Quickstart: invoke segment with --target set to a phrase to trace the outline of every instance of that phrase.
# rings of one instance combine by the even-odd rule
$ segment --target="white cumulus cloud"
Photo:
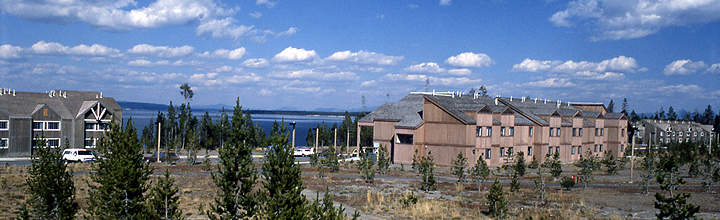
[[[683,0],[651,1],[642,0],[636,1],[610,0],[577,0],[567,3],[567,9],[553,14],[549,20],[555,25],[561,27],[589,27],[596,32],[590,39],[597,40],[614,40],[638,38],[659,32],[663,28],[678,26],[685,26],[698,23],[708,23],[720,20],[720,1],[712,0],[701,0],[697,1]]]
[[[197,27],[196,31],[197,35],[209,35],[214,38],[229,38],[236,39],[244,37],[249,35],[253,33],[253,26],[237,25],[237,21],[230,17],[222,19],[215,19],[204,22]]]
[[[275,62],[289,62],[308,61],[313,60],[318,58],[318,56],[314,50],[309,50],[301,49],[290,47],[288,47],[281,52],[275,55],[273,59],[271,59]]]
[[[65,54],[69,47],[63,45],[58,43],[52,42],[39,41],[31,46],[29,49],[29,51],[35,54],[60,55]]]
[[[70,48],[68,52],[72,55],[93,56],[101,56],[116,57],[121,56],[120,50],[97,44],[89,46],[82,44],[77,46]]]
[[[564,78],[549,78],[544,80],[527,83],[528,86],[531,86],[545,88],[556,88],[571,87],[575,85],[568,79]]]
[[[243,66],[253,68],[262,68],[270,66],[268,60],[261,58],[258,59],[251,59],[245,60],[242,64]]]
[[[450,5],[451,1],[452,0],[440,0],[440,3],[438,4],[443,5]]]
[[[436,63],[432,62],[427,62],[429,63],[423,63],[410,66],[403,69],[404,72],[413,73],[444,73],[447,71],[446,70],[442,68]]]
[[[362,50],[357,52],[346,51],[342,51],[336,52],[330,56],[324,59],[331,61],[339,61],[352,63],[365,64],[388,65],[395,65],[405,57],[401,56],[390,56],[378,53],[365,51]]]
[[[678,75],[689,75],[707,67],[707,65],[703,61],[693,62],[690,60],[677,60],[666,66],[663,71],[663,74],[667,76]]]
[[[472,71],[468,69],[452,69],[448,70],[448,72],[449,75],[462,76],[466,76],[471,75]]]
[[[219,49],[213,52],[211,52],[207,51],[201,54],[197,55],[201,57],[214,58],[219,58],[231,60],[240,60],[246,54],[246,50],[243,46],[239,48],[233,50]]]
[[[488,55],[480,53],[481,54],[477,54],[470,52],[466,52],[460,54],[456,56],[452,56],[445,61],[445,63],[453,66],[464,67],[486,67],[494,63],[494,62]]]
[[[135,46],[127,51],[129,53],[138,55],[158,57],[165,58],[175,58],[186,57],[193,53],[194,53],[195,49],[191,46],[186,45],[179,47],[156,46],[145,44],[141,44]]]
[[[642,71],[645,69],[643,68],[638,69],[639,66],[634,58],[622,56],[602,61],[598,63],[587,61],[561,61],[557,60],[551,61],[548,60],[544,61],[528,59],[523,60],[521,63],[513,65],[511,71],[524,72],[543,72],[562,73],[574,75],[588,75],[589,73],[596,74],[605,74],[609,72],[626,72],[624,73]],[[607,75],[613,75],[612,73]]]
[[[23,49],[21,47],[9,45],[10,44],[7,44],[0,46],[0,59],[17,59],[22,57],[22,53]]]

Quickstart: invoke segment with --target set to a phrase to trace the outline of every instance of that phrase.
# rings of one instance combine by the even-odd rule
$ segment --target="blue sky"
[[[414,91],[424,91],[428,78],[430,91],[466,91],[485,85],[491,96],[524,97],[565,101],[619,103],[627,97],[631,108],[639,112],[653,112],[661,107],[703,111],[709,104],[720,108],[720,0],[678,0],[658,1],[636,0],[517,1],[505,0],[470,1],[446,0],[422,1],[328,1],[271,1],[167,0],[145,1],[123,0],[5,0],[0,2],[0,87],[19,91],[80,90],[100,91],[119,100],[157,103],[182,102],[178,86],[188,82],[195,92],[194,105],[233,104],[237,97],[247,109],[292,109],[309,110],[319,108],[360,109],[363,94],[370,109],[389,101],[393,102]]]

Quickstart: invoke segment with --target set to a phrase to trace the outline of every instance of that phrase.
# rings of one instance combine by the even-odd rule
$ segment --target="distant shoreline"
[[[293,110],[249,110],[250,114],[283,115],[313,116],[331,116],[344,117],[346,112],[332,111],[315,111]],[[168,105],[149,103],[118,101],[118,103],[123,109],[123,111],[156,111],[167,112]],[[223,109],[211,108],[203,108],[201,107],[195,108],[191,106],[194,113],[195,114],[207,111],[207,112],[212,113],[220,113]],[[348,114],[353,117],[358,116],[361,112],[352,112],[348,111]],[[232,108],[226,108],[225,110],[230,116],[232,113]],[[243,112],[247,112],[249,109],[243,109]]]

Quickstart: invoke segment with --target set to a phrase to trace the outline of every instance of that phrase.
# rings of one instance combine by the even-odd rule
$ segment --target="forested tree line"
[[[295,164],[293,152],[284,122],[274,122],[270,137],[261,142],[274,146],[268,153],[262,165],[263,171],[259,173],[252,160],[252,149],[256,145],[255,126],[247,122],[248,116],[242,113],[242,108],[237,100],[224,147],[219,150],[219,165],[211,172],[212,179],[218,189],[218,194],[204,213],[211,219],[345,219],[344,208],[334,206],[331,192],[326,192],[323,197],[311,203],[301,192],[304,188],[301,177],[301,165]],[[91,179],[88,183],[90,188],[85,219],[183,219],[182,211],[179,207],[179,190],[169,172],[165,173],[155,181],[151,181],[150,175],[155,171],[143,158],[141,143],[131,118],[124,127],[117,123],[112,123],[97,148],[98,162],[92,165]],[[73,203],[75,199],[75,190],[71,172],[67,168],[62,158],[61,149],[40,148],[33,157],[32,172],[28,179],[31,195],[19,214],[18,219],[73,219],[77,217],[78,206]],[[355,212],[354,218],[359,217],[359,213]],[[186,136],[193,136],[190,131]]]

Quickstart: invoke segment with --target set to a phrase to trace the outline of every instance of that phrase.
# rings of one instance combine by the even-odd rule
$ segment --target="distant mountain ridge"
[[[250,114],[262,114],[285,115],[314,115],[337,116],[344,116],[345,111],[332,108],[318,108],[318,109],[309,111],[303,110],[254,110],[250,109]],[[168,105],[164,104],[147,103],[123,101],[117,101],[120,106],[125,110],[145,110],[166,112],[168,109]],[[207,105],[191,106],[194,113],[207,111],[210,112],[220,112],[223,106],[227,112],[232,113],[233,106],[230,106],[219,104]],[[352,116],[357,116],[360,111],[347,111]]]

